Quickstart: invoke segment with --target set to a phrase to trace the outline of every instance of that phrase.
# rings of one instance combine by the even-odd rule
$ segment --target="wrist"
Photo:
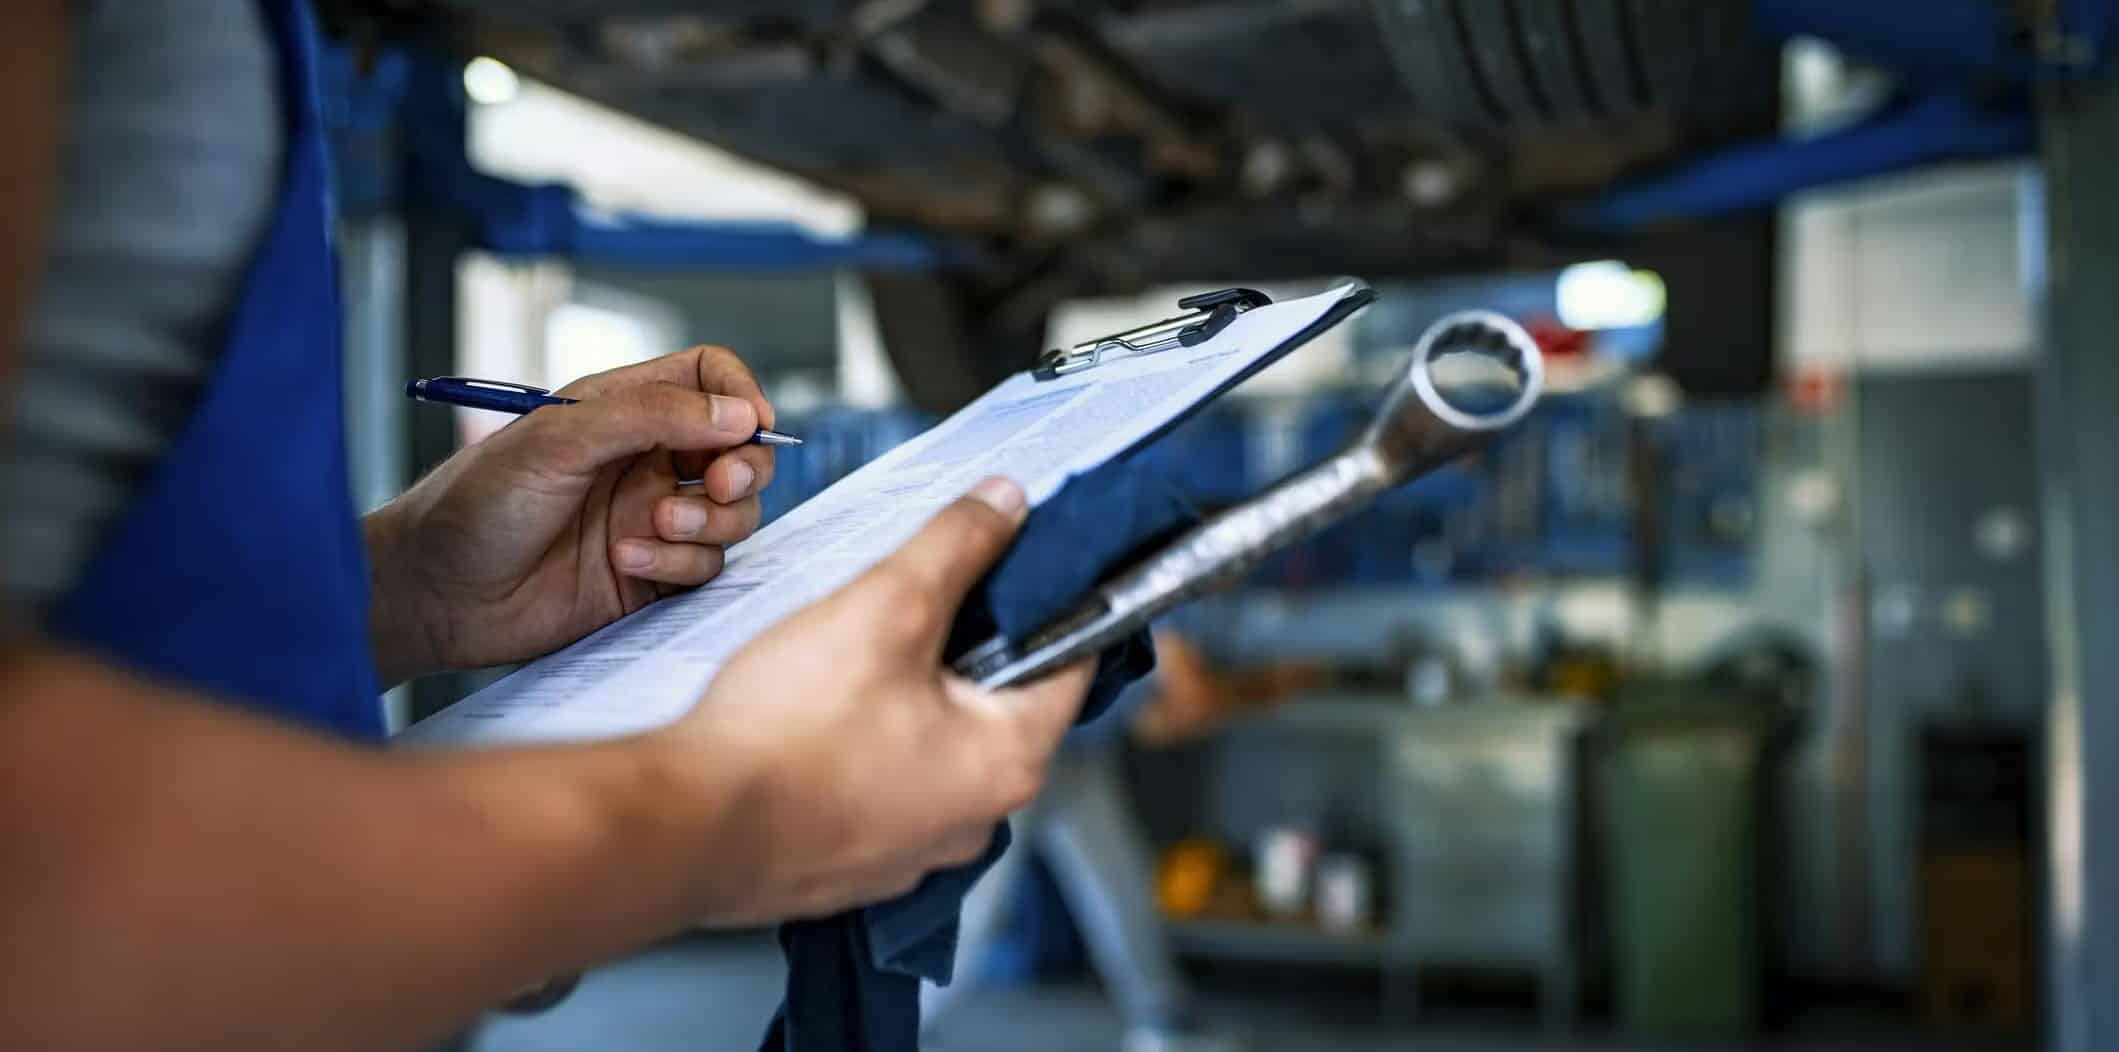
[[[770,766],[759,752],[736,737],[704,733],[689,720],[631,740],[641,826],[661,828],[670,839],[666,873],[681,874],[681,923],[688,926],[748,923],[764,919],[754,914],[759,892],[773,877],[774,840],[768,797]]]
[[[369,566],[369,628],[379,679],[386,687],[432,673],[443,671],[448,667],[422,610],[417,579],[405,546],[406,529],[401,499],[371,513],[362,520],[363,539]]]
[[[503,935],[491,949],[509,962],[493,1000],[698,925],[702,902],[721,901],[701,889],[732,881],[724,856],[743,850],[724,834],[720,816],[730,803],[721,793],[725,780],[718,764],[679,762],[682,758],[651,735],[579,745],[473,751],[452,756],[401,750],[381,755],[384,763],[417,765],[421,774],[389,782],[422,809],[432,857],[452,872],[452,881],[481,888],[475,904],[451,908],[488,918]]]

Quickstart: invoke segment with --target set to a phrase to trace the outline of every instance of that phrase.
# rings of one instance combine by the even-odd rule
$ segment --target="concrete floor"
[[[589,1052],[606,1049],[639,1052],[753,1052],[780,998],[785,972],[778,948],[767,933],[696,938],[660,946],[627,960],[589,973],[569,998],[543,1015],[523,1018],[495,1017],[471,1042],[472,1052]]]
[[[784,973],[777,948],[766,934],[746,934],[694,939],[667,945],[590,974],[568,1001],[540,1017],[493,1021],[470,1041],[471,1052],[752,1052],[778,1000]],[[2032,1046],[2014,1042],[1938,1043],[1873,1020],[1823,1019],[1794,1036],[1738,1045],[1644,1043],[1591,1029],[1582,1036],[1565,1038],[1544,1034],[1527,1017],[1438,1022],[1409,1028],[1385,1026],[1373,1004],[1326,996],[1277,996],[1209,992],[1203,999],[1203,1010],[1220,1030],[1240,1039],[1242,1052],[1652,1052],[1681,1048],[1742,1047],[1748,1052],[2007,1052]],[[929,1052],[1076,1052],[1119,1048],[1120,1025],[1099,991],[1087,983],[986,992],[966,999],[927,1044]]]

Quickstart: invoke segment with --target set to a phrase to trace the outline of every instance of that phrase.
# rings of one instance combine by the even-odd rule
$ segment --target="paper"
[[[398,736],[407,745],[467,746],[594,739],[640,732],[676,720],[702,695],[723,661],[772,624],[843,585],[893,551],[940,509],[987,475],[1007,475],[1023,485],[1033,506],[1057,492],[1068,478],[1104,463],[1175,418],[1317,320],[1351,289],[1343,289],[1254,309],[1199,346],[1117,359],[1072,375],[1040,383],[1026,373],[1015,375],[948,419],[862,468],[730,549],[723,573],[703,588],[653,604],[552,655],[541,658]]]

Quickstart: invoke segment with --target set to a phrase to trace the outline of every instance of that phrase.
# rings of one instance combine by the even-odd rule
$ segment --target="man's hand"
[[[723,548],[752,534],[759,522],[758,492],[772,479],[773,450],[744,444],[759,426],[772,426],[773,411],[750,372],[730,350],[703,347],[581,379],[556,392],[581,404],[541,408],[455,456],[365,523],[375,589],[372,618],[379,666],[387,683],[442,669],[480,667],[531,658],[565,645],[677,588],[703,584],[721,571]],[[680,489],[678,480],[697,478],[705,485]]]
[[[1005,549],[1025,514],[1023,493],[1014,483],[994,478],[944,510],[905,546],[846,587],[798,613],[750,643],[726,664],[691,714],[655,737],[675,765],[751,771],[748,787],[721,816],[753,850],[731,855],[727,837],[700,869],[717,875],[695,908],[703,923],[740,924],[824,914],[902,894],[933,869],[972,860],[984,849],[996,823],[1035,796],[1053,752],[1078,712],[1094,666],[1086,661],[1024,688],[988,693],[949,673],[941,663],[945,639],[962,598]]]

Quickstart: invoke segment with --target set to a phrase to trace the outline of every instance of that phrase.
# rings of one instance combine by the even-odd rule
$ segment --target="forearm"
[[[416,1046],[525,986],[675,930],[696,913],[699,858],[745,855],[706,812],[737,813],[738,785],[700,786],[704,765],[680,764],[648,739],[590,747],[447,755],[396,754],[339,745],[142,685],[80,658],[19,651],[0,664],[0,718],[0,1015],[19,1044],[43,1049],[288,1047],[369,1050]]]

